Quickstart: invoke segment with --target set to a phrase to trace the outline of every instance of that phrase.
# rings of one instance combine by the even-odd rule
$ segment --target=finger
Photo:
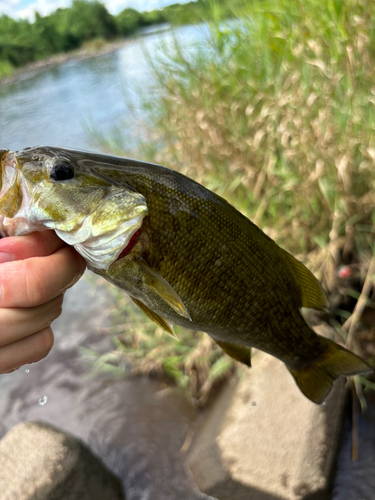
[[[65,246],[53,254],[47,257],[37,257],[15,262],[4,263],[0,265],[0,307],[34,307],[45,303],[58,296],[75,283],[83,273],[86,265],[84,260],[71,246]]]
[[[66,244],[56,235],[55,231],[50,231],[36,232],[26,236],[8,237],[0,239],[0,263],[18,260],[21,260],[33,257],[40,257],[47,256],[55,252]]]
[[[23,365],[35,362],[47,356],[53,345],[54,340],[53,333],[49,326],[41,331],[25,338],[7,345],[0,348],[0,373],[4,373],[12,371]]]
[[[40,306],[32,308],[4,308],[0,309],[0,347],[10,344],[44,329],[50,325],[61,313],[62,309],[63,296],[62,294],[54,299]]]

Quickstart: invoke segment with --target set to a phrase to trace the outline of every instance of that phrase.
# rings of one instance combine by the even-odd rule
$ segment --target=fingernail
[[[4,263],[7,262],[15,260],[13,254],[6,252],[0,252],[0,263]]]

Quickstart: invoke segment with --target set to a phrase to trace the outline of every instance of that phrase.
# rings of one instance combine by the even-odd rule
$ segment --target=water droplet
[[[322,404],[322,405],[326,405],[326,404],[325,400]]]
[[[27,375],[30,371],[30,369],[25,369],[25,373],[27,373]]]
[[[44,396],[39,399],[39,405],[41,406],[45,405],[48,399],[48,397],[44,395]]]
[[[257,407],[257,402],[255,401],[254,401],[250,404],[255,407],[256,405]]]

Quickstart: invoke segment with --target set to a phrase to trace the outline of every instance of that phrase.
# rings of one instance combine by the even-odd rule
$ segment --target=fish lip
[[[16,156],[14,152],[12,152],[5,150],[1,156],[1,163],[5,165],[14,168],[16,168],[17,165]],[[1,149],[0,151],[0,155],[2,153]]]
[[[17,174],[17,164],[16,153],[4,149],[0,149],[0,200],[4,195],[9,188],[15,178]]]
[[[0,164],[1,168],[0,175],[3,176],[4,171],[4,167],[10,167],[16,169],[17,167],[16,153],[9,150],[4,149],[0,149]]]
[[[9,150],[4,148],[0,148],[0,192],[2,192],[3,176],[3,164],[5,167],[5,158],[9,152]],[[5,237],[7,236],[7,232],[4,226],[4,216],[0,215],[0,238]],[[1,193],[0,198],[0,200],[2,195]]]
[[[0,148],[0,162],[6,154],[9,153],[9,150],[4,148]]]

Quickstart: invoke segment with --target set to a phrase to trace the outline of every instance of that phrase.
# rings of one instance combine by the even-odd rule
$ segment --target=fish
[[[129,294],[134,303],[157,325],[175,338],[174,325],[205,332],[231,357],[251,367],[251,348],[257,348],[283,361],[302,393],[309,399],[318,404],[323,402],[339,376],[366,373],[372,370],[361,358],[332,341],[315,333],[302,316],[301,308],[327,310],[327,298],[319,282],[309,270],[224,199],[188,177],[160,165],[131,159],[65,148],[39,146],[13,151],[1,148],[0,227],[3,236],[25,235],[35,231],[54,230],[63,241],[72,246],[85,258],[88,268]]]

